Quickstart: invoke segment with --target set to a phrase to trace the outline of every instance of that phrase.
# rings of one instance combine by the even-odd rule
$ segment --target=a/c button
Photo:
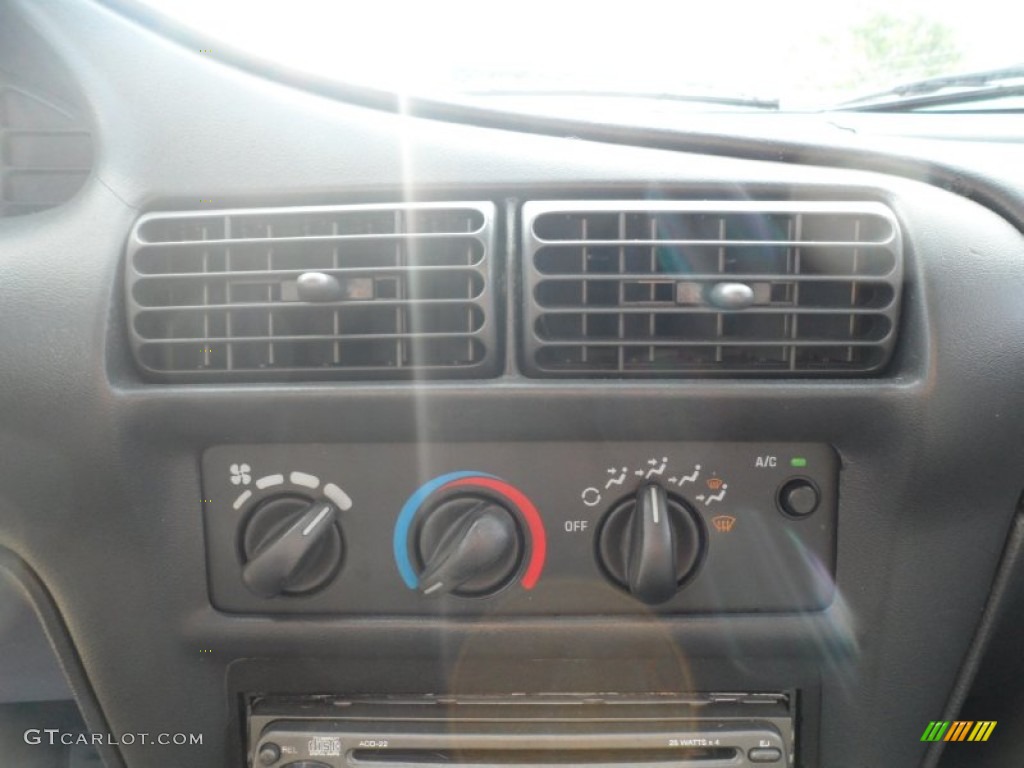
[[[820,499],[818,489],[811,481],[804,478],[794,478],[783,484],[778,493],[778,503],[783,512],[794,517],[804,517],[810,515],[817,509]]]

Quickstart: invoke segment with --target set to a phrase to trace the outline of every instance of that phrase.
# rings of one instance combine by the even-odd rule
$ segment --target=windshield
[[[139,0],[143,4],[202,33],[213,44],[238,49],[293,69],[345,82],[413,95],[464,100],[529,99],[536,101],[597,98],[691,101],[700,109],[820,109],[921,78],[1015,65],[1023,58],[1017,26],[1007,17],[1005,1],[894,0],[836,3],[813,1],[684,3],[679,0],[632,0],[624,4],[589,0],[525,0],[504,4],[448,0],[351,4],[332,0]]]

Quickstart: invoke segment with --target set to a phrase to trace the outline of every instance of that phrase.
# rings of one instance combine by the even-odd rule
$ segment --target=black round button
[[[805,517],[816,511],[820,501],[820,494],[815,484],[806,478],[794,478],[784,483],[778,493],[778,505],[785,514],[795,517]]]
[[[270,742],[265,742],[259,750],[258,756],[260,763],[265,766],[269,766],[278,761],[282,755],[279,747],[276,743]]]

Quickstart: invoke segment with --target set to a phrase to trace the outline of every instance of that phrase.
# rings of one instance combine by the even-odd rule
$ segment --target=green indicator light
[[[807,467],[807,459],[801,457],[791,458],[790,463],[792,467]]]

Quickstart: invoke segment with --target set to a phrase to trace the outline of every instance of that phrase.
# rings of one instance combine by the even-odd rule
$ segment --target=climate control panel
[[[834,592],[835,525],[839,463],[833,449],[823,444],[683,443],[458,443],[429,445],[247,445],[211,447],[203,456],[203,508],[211,600],[215,607],[231,612],[442,615],[736,612],[815,610],[829,606]]]

